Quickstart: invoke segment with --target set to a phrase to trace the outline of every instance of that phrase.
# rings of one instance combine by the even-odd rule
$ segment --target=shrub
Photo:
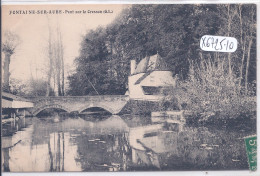
[[[222,61],[219,60],[214,62],[210,60],[202,60],[198,65],[192,62],[190,63],[189,78],[184,81],[180,81],[176,91],[174,95],[178,98],[179,104],[186,104],[188,110],[192,111],[192,113],[197,115],[210,114],[218,115],[221,117],[235,118],[248,113],[256,111],[256,98],[253,94],[252,88],[246,90],[239,86],[239,80],[232,71],[230,73],[223,59]]]

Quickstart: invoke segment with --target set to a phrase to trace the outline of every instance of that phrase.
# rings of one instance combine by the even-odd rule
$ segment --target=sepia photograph
[[[2,114],[1,119],[2,127],[1,138],[2,172],[67,172],[166,171],[248,171],[253,172],[257,170],[257,75],[257,34],[257,4],[225,4],[52,4],[24,5],[2,5],[1,29],[2,89]]]

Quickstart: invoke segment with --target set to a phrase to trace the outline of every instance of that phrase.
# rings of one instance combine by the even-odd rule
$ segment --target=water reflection
[[[93,171],[118,171],[141,170],[204,170],[247,169],[247,160],[243,141],[243,137],[255,132],[253,130],[243,130],[243,126],[232,129],[224,129],[188,126],[181,122],[170,123],[169,121],[159,120],[155,121],[149,117],[129,116],[115,116],[99,118],[89,117],[63,117],[55,115],[54,117],[21,119],[3,125],[3,148],[2,153],[3,161],[2,163],[4,171]],[[242,129],[244,133],[240,133]]]

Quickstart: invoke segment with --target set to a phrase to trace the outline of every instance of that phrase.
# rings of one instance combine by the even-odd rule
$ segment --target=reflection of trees
[[[48,146],[50,162],[50,171],[54,171],[55,172],[60,171],[64,171],[64,159],[65,145],[64,132],[60,132],[58,133],[53,133],[53,145],[51,148],[51,142],[50,144],[51,137],[50,140],[48,142]]]
[[[65,144],[64,133],[68,132],[70,145],[77,146],[78,156],[75,156],[83,169],[88,170],[126,170],[129,159],[130,151],[127,140],[127,135],[123,132],[127,130],[127,127],[119,117],[113,117],[103,121],[89,122],[82,119],[60,118],[60,122],[54,123],[52,118],[46,118],[42,119],[34,118],[34,127],[32,141],[32,145],[48,144],[48,157],[50,160],[50,171],[64,171],[64,167]],[[100,139],[94,142],[88,140]],[[109,165],[104,167],[105,164]]]
[[[165,170],[211,170],[230,169],[228,170],[237,169],[247,169],[247,159],[244,146],[243,137],[247,134],[240,134],[235,131],[228,131],[221,129],[216,129],[212,133],[208,128],[202,127],[185,127],[184,130],[175,135],[174,132],[166,132],[168,133],[159,132],[157,136],[140,139],[140,143],[144,146],[144,150],[137,150],[133,148],[132,156],[133,156],[133,164],[132,170],[158,170],[156,169]]]
[[[48,146],[50,161],[50,171],[53,171],[53,158],[51,150],[50,141],[48,141]]]
[[[50,118],[41,119],[35,118],[25,120],[30,120],[34,125],[31,138],[31,151],[35,150],[39,144],[38,153],[42,145],[45,145],[44,149],[47,160],[46,165],[50,171],[59,171],[81,169],[87,171],[149,170],[176,170],[233,169],[247,169],[247,159],[244,146],[243,137],[252,134],[255,129],[249,132],[241,131],[246,127],[237,127],[234,131],[227,128],[217,129],[201,127],[189,127],[185,126],[182,130],[177,131],[171,130],[164,131],[160,128],[156,133],[144,133],[143,138],[139,140],[136,144],[141,144],[143,149],[135,150],[133,144],[129,142],[131,131],[129,134],[126,124],[121,121],[117,116],[103,121],[90,122],[80,119],[60,119],[60,122],[56,123]],[[5,171],[9,171],[9,159],[13,156],[7,148],[3,152],[3,166]],[[19,123],[14,124],[10,124],[14,130]],[[139,128],[145,130],[147,125]],[[80,165],[76,166],[75,161]],[[73,166],[68,169],[68,165]],[[133,126],[138,123],[134,122]]]
[[[74,139],[78,146],[78,154],[77,161],[81,163],[84,171],[106,171],[126,170],[128,163],[131,159],[131,151],[127,141],[128,136],[127,133],[118,133],[120,134],[96,135],[89,135],[82,137]]]
[[[28,119],[26,123],[24,118],[20,118],[22,119],[14,120],[13,121],[3,124],[2,125],[2,136],[12,136],[16,132],[29,125],[28,123]]]
[[[63,160],[62,161],[63,164],[62,165],[62,171],[64,171],[64,164],[65,150],[65,144],[64,131],[62,134],[62,144],[63,148],[62,152],[63,150],[62,157]]]
[[[9,153],[9,148],[4,148],[2,149],[3,157],[3,171],[8,172],[10,172],[9,162],[10,158]]]
[[[2,125],[2,141],[4,145],[1,146],[3,147],[2,150],[3,161],[2,163],[3,167],[3,171],[8,172],[10,171],[10,168],[9,163],[11,158],[10,157],[10,152],[11,152],[13,147],[19,143],[20,143],[22,139],[19,138],[21,137],[17,137],[17,132],[21,130],[30,124],[27,119],[26,121],[25,118],[22,118],[17,120],[17,119],[7,123],[3,124]]]
[[[10,152],[11,148],[20,142],[21,142],[21,139],[17,139],[17,135],[15,138],[16,133],[17,132],[28,125],[28,124],[25,123],[25,119],[23,117],[22,119],[14,120],[9,123],[7,123],[3,124],[2,139],[2,141],[4,145],[1,146],[5,148],[2,148],[3,161],[2,163],[3,167],[3,171],[8,172],[10,171],[9,163],[10,159]]]
[[[50,171],[64,171],[64,153],[65,147],[64,140],[64,131],[63,131],[60,123],[55,123],[54,124],[53,119],[48,118],[42,119],[37,118],[33,118],[34,124],[31,146],[31,149],[33,145],[38,145],[47,144],[48,146],[48,151],[50,166]]]

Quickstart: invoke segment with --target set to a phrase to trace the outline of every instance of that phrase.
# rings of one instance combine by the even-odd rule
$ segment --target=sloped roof
[[[149,71],[147,72],[138,79],[135,83],[135,85],[140,84],[146,77],[152,73],[152,71]]]
[[[33,107],[33,103],[31,101],[26,99],[9,93],[3,92],[2,93],[2,108],[29,108]]]
[[[145,73],[145,74],[138,79],[135,83],[136,84],[134,85],[139,84],[148,76],[154,71],[167,71],[169,70],[166,63],[165,62],[162,57],[158,54],[148,57],[146,57],[140,61],[136,68],[134,73],[132,74]]]
[[[2,93],[2,98],[10,101],[15,100],[16,101],[20,101],[31,102],[31,101],[22,97],[17,96],[9,93],[3,92]]]
[[[158,54],[152,56],[148,56],[141,60],[137,66],[134,73],[132,74],[144,73],[153,71],[157,70],[158,71],[165,71],[170,70],[167,67],[166,63],[165,62],[162,57]]]

